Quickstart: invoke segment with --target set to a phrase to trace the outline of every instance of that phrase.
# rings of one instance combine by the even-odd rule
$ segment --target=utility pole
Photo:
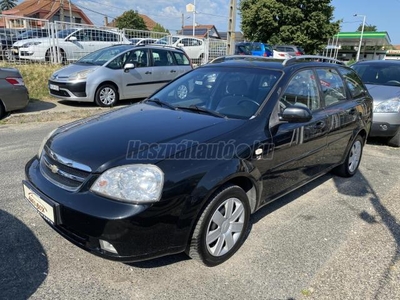
[[[64,22],[64,0],[60,0],[60,21],[63,22]]]
[[[182,30],[181,34],[183,35],[184,27],[184,13],[182,13],[182,23],[181,30]]]
[[[227,54],[230,55],[234,53],[235,35],[236,19],[237,1],[235,0],[230,0],[229,15],[228,25],[227,40]]]
[[[74,23],[72,13],[71,0],[68,0],[69,4],[69,17],[70,23]]]

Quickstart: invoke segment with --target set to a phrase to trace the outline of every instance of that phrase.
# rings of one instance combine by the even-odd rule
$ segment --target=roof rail
[[[322,62],[326,62],[338,64],[345,65],[345,63],[341,61],[334,58],[324,56],[312,55],[299,55],[301,56],[297,56],[287,59],[282,63],[284,66],[288,66],[293,64],[301,60],[305,60]]]

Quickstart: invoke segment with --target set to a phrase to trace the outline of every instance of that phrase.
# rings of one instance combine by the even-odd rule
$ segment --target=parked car
[[[359,75],[365,84],[369,92],[373,96],[374,102],[373,122],[370,137],[386,137],[388,140],[388,144],[395,147],[400,147],[400,62],[396,61],[370,60],[372,61],[360,61],[352,65],[352,67]]]
[[[30,29],[23,31],[16,35],[11,35],[6,38],[7,39],[2,39],[2,47],[3,53],[2,51],[3,58],[4,58],[9,61],[13,61],[18,58],[18,52],[13,52],[12,49],[13,44],[17,41],[35,38],[49,37],[49,29],[36,28],[34,29]]]
[[[293,45],[277,45],[273,47],[273,49],[282,52],[286,52],[291,56],[295,56],[304,55],[305,53],[303,49],[301,47]]]
[[[103,30],[92,28],[70,28],[59,31],[56,38],[49,37],[43,38],[29,39],[15,42],[13,45],[13,51],[18,54],[20,59],[36,61],[51,61],[54,56],[62,63],[75,61],[88,54],[99,49],[118,44],[132,44],[121,32],[109,30]]]
[[[25,108],[28,104],[29,100],[29,94],[27,89],[25,85],[21,74],[18,69],[14,68],[0,68],[0,119],[4,117],[8,111],[9,112]]]
[[[154,38],[130,38],[129,40],[132,44],[137,45],[146,45],[155,43],[158,40]]]
[[[251,42],[250,45],[251,45],[251,49],[252,55],[259,56],[269,57],[273,55],[272,51],[272,47],[271,49],[270,46],[260,42]]]
[[[197,38],[185,36],[174,35],[172,36],[166,36],[157,40],[154,44],[163,45],[170,45],[182,48],[186,52],[190,59],[203,59],[205,54],[205,46],[203,40]]]
[[[281,59],[288,59],[293,57],[288,53],[286,52],[276,51],[278,50],[273,50],[273,56],[271,57]]]
[[[98,50],[63,68],[53,73],[50,78],[48,84],[50,94],[57,98],[70,101],[93,102],[100,106],[114,106],[118,100],[146,97],[176,77],[192,69],[190,61],[184,51],[178,48],[147,45],[143,46],[125,45],[117,45]]]
[[[237,55],[252,55],[251,46],[251,44],[247,42],[240,42],[235,44],[235,50],[234,54]]]
[[[73,243],[93,254],[109,259],[130,262],[183,252],[208,266],[215,266],[229,259],[241,246],[247,235],[251,215],[265,205],[331,170],[342,176],[349,177],[356,174],[372,120],[372,99],[354,70],[335,60],[325,58],[332,63],[294,58],[284,62],[269,58],[242,55],[238,60],[222,60],[203,65],[177,78],[142,102],[117,110],[62,126],[45,138],[37,155],[26,164],[26,179],[23,183],[25,197],[53,229]],[[336,81],[329,104],[323,91],[322,77],[329,73]],[[183,86],[188,92],[182,97]]]

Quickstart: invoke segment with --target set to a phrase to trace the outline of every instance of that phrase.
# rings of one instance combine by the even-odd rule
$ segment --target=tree
[[[153,29],[152,31],[155,32],[169,33],[168,34],[170,33],[169,30],[165,29],[161,24],[157,23],[156,24]]]
[[[253,41],[258,41],[267,42],[271,44],[294,44],[303,47],[306,53],[315,53],[321,50],[328,40],[340,31],[340,21],[332,22],[334,7],[330,5],[332,0],[241,0],[239,8],[242,20],[241,27],[245,37]]]
[[[369,25],[365,24],[364,27],[364,31],[367,32],[375,32],[377,31],[377,27],[374,25]],[[358,27],[357,31],[361,32],[362,28],[362,24],[361,23],[359,27]]]
[[[120,16],[115,19],[115,23],[117,28],[122,29],[131,29],[144,30],[148,30],[142,17],[136,12],[132,10],[128,10],[130,11],[126,11]]]
[[[1,0],[0,3],[0,9],[1,11],[8,10],[14,8],[17,4],[17,0]]]

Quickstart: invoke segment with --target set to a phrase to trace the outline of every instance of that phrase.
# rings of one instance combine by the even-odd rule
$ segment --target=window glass
[[[123,68],[125,64],[129,62],[129,59],[127,58],[130,58],[133,51],[128,51],[118,56],[111,61],[107,66],[108,68],[113,69],[121,69]]]
[[[320,81],[321,87],[324,97],[325,103],[325,107],[330,105],[346,99],[346,94],[343,81],[342,79],[335,69],[325,68],[319,68],[316,70]]]
[[[182,53],[174,52],[174,55],[178,65],[190,65],[190,62],[188,58]]]
[[[347,87],[348,87],[353,98],[357,98],[363,95],[363,92],[365,89],[361,80],[356,73],[356,72],[350,69],[343,68],[339,68],[340,73],[344,76]]]
[[[283,108],[292,105],[303,106],[307,107],[311,110],[316,110],[322,107],[321,106],[318,90],[318,87],[313,70],[302,70],[293,76],[288,85],[281,99],[282,106]]]
[[[162,49],[153,49],[152,51],[153,65],[156,66],[167,66],[174,65],[173,57],[171,55],[169,51]]]

